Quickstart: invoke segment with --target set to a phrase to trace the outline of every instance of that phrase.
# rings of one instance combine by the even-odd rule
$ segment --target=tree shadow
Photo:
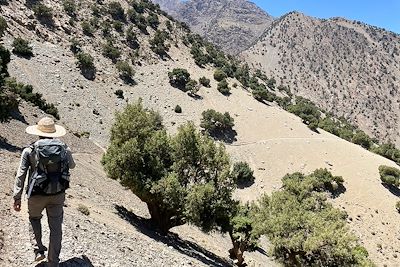
[[[18,152],[22,151],[22,148],[11,144],[7,141],[7,139],[0,136],[0,149],[4,149],[10,152]]]
[[[87,79],[91,81],[93,81],[95,79],[96,75],[96,69],[94,68],[83,68],[85,69],[81,69],[81,74]]]
[[[237,140],[236,135],[237,137],[237,133],[235,130],[231,129],[226,129],[222,131],[214,132],[210,133],[210,135],[213,139],[224,142],[224,143],[231,144]]]
[[[94,265],[93,265],[88,257],[84,255],[83,254],[80,258],[76,257],[71,258],[66,261],[60,262],[59,267],[94,267]],[[48,265],[44,262],[42,262],[34,266],[37,267],[44,267]]]
[[[237,185],[239,189],[243,189],[251,186],[254,184],[254,179],[249,181],[238,182]]]
[[[189,96],[195,100],[202,100],[203,98],[203,97],[197,94],[194,94],[189,92],[188,95]]]
[[[331,193],[331,197],[334,199],[338,197],[342,194],[346,192],[346,189],[344,185],[341,184],[337,186],[339,187],[335,190],[335,191]]]
[[[30,124],[27,122],[25,118],[21,113],[18,108],[17,109],[12,111],[10,114],[11,118],[19,121],[26,125]]]
[[[174,233],[168,233],[167,235],[163,235],[157,232],[153,223],[150,219],[148,219],[138,216],[124,207],[119,205],[115,205],[115,209],[117,210],[117,214],[123,219],[127,221],[142,233],[155,240],[163,243],[167,245],[172,247],[180,253],[198,260],[209,266],[234,266],[224,259],[207,250],[193,242],[186,240],[184,240]]]
[[[269,257],[268,253],[262,248],[260,247],[258,247],[254,250],[260,253],[265,256]]]
[[[385,188],[389,190],[389,192],[390,192],[394,195],[398,197],[400,197],[400,188],[396,187],[395,186],[384,183],[381,183]]]

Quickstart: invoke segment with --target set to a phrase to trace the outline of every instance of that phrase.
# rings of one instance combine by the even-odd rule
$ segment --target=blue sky
[[[268,13],[274,17],[278,17],[291,11],[299,11],[307,15],[320,18],[342,17],[354,20],[357,20],[395,32],[400,34],[400,0],[250,0],[262,8]]]

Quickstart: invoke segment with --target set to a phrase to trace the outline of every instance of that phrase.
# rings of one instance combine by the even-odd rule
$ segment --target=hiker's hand
[[[14,204],[13,207],[14,205],[14,210],[18,212],[21,210],[21,201],[20,199],[18,200],[14,200]]]

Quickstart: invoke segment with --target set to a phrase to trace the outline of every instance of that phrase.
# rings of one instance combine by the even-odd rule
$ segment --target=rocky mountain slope
[[[289,85],[293,92],[310,99],[326,110],[338,116],[343,116],[371,135],[383,141],[390,141],[400,145],[399,123],[400,109],[399,91],[400,87],[400,36],[394,33],[359,22],[338,18],[324,20],[313,18],[297,12],[292,12],[275,21],[266,31],[260,40],[241,55],[253,66],[264,70],[268,76],[273,76],[282,84]]]
[[[216,234],[207,235],[188,225],[172,229],[175,234],[162,238],[145,227],[148,214],[144,204],[130,192],[105,176],[99,161],[103,150],[108,145],[109,132],[115,112],[141,97],[145,106],[159,111],[169,131],[175,133],[177,126],[192,120],[199,126],[202,111],[211,108],[221,112],[229,111],[235,120],[236,141],[226,145],[233,161],[246,160],[255,171],[256,181],[251,187],[237,190],[236,196],[244,201],[253,200],[265,192],[271,192],[280,188],[282,175],[297,171],[308,173],[317,168],[327,168],[335,174],[344,176],[346,191],[331,202],[349,214],[348,225],[369,252],[371,257],[378,265],[399,266],[400,228],[399,215],[393,207],[399,197],[380,184],[378,165],[397,166],[390,161],[323,131],[319,134],[309,130],[298,117],[283,110],[273,103],[266,105],[257,101],[242,86],[233,87],[229,97],[217,92],[217,82],[212,79],[215,69],[211,65],[201,68],[195,64],[189,48],[181,40],[187,33],[176,23],[157,13],[160,23],[157,28],[171,33],[165,43],[171,47],[162,58],[153,51],[151,41],[158,33],[151,26],[146,27],[147,34],[130,22],[124,22],[124,31],[132,26],[141,47],[131,48],[126,42],[126,38],[114,28],[99,27],[89,36],[83,33],[82,22],[94,19],[93,5],[98,1],[88,1],[80,5],[71,26],[71,16],[66,14],[59,1],[42,1],[53,8],[53,25],[38,22],[30,8],[20,1],[13,1],[0,7],[9,25],[3,44],[10,48],[15,36],[31,40],[34,57],[26,58],[13,55],[9,68],[10,75],[22,82],[34,85],[34,91],[42,93],[46,100],[57,105],[61,119],[59,123],[67,127],[70,134],[65,139],[72,147],[78,166],[73,172],[72,188],[68,192],[64,231],[65,235],[62,259],[66,265],[77,261],[83,266],[225,266],[232,264],[228,259],[229,238]],[[11,189],[20,149],[32,140],[24,134],[25,125],[34,123],[44,113],[24,102],[20,108],[20,116],[0,126],[0,181],[4,186],[0,186],[0,266],[28,266],[32,261],[26,227],[20,225],[27,224],[26,211],[16,214],[11,209]],[[196,99],[169,85],[168,72],[177,67],[186,68],[197,81],[202,75],[211,79],[211,88],[201,87]],[[134,82],[126,83],[119,77],[117,66],[104,54],[104,47],[110,35],[103,36],[108,28],[114,44],[121,52],[119,60],[126,60],[135,71]],[[91,81],[85,78],[76,64],[77,60],[70,48],[72,36],[79,40],[81,49],[95,57],[96,75]],[[260,244],[262,249],[245,255],[250,266],[278,266],[268,255],[268,241]],[[93,25],[100,25],[111,19],[109,14],[103,13]],[[80,205],[86,206],[91,214],[85,215],[78,211]],[[182,108],[182,114],[174,113],[174,107],[179,104]],[[123,91],[124,100],[114,94],[118,89]],[[119,1],[126,10],[131,7],[124,1]],[[228,84],[240,83],[235,79],[228,78]],[[150,17],[148,9],[143,16]],[[97,5],[101,12],[103,5]]]
[[[188,24],[193,31],[199,34],[220,47],[225,51],[231,54],[236,54],[247,48],[258,39],[267,27],[274,20],[271,16],[251,2],[246,0],[192,0],[183,2],[164,0],[154,0],[153,2],[157,3],[169,13],[179,20]]]

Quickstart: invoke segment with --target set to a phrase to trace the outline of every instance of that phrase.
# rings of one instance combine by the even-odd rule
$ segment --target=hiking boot
[[[39,252],[35,254],[35,262],[38,262],[43,260],[44,258],[45,260],[45,256],[44,252]]]

